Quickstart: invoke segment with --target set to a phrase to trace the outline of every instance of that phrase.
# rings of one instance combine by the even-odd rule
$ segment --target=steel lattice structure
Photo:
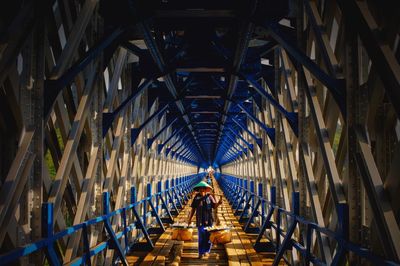
[[[165,195],[167,209],[180,203],[179,198],[186,196],[199,171],[211,166],[221,173],[251,183],[268,201],[276,188],[276,205],[293,213],[293,192],[299,192],[301,217],[329,230],[339,231],[342,206],[348,208],[348,230],[341,231],[346,239],[386,259],[398,262],[400,258],[399,152],[400,124],[399,8],[396,3],[373,0],[201,1],[162,0],[158,1],[103,0],[25,1],[1,4],[0,33],[0,256],[48,236],[43,213],[48,203],[54,210],[54,230],[58,232],[104,214],[104,205],[112,211],[140,201],[143,207],[135,207],[144,224],[153,222],[154,218],[147,215],[149,211],[166,214],[156,193],[178,193],[170,196]],[[64,236],[53,247],[61,263],[68,263],[85,253],[86,248],[107,242],[111,231],[124,230],[122,215],[110,218],[110,225],[101,223],[86,228],[87,240],[81,232]],[[313,254],[329,266],[338,250],[336,243],[320,232],[308,240],[306,226],[298,225],[293,234],[297,242],[309,244]],[[111,265],[117,256],[114,249],[105,248],[90,259],[92,263]],[[19,259],[19,263],[42,265],[45,260],[52,262],[51,252],[37,252]],[[360,264],[369,263],[354,252],[344,252],[341,263]],[[301,262],[303,258],[299,252],[284,251],[290,263]],[[136,226],[125,238],[133,242],[144,236]],[[282,219],[283,229],[289,230],[289,220]],[[131,215],[127,222],[132,223],[138,219]],[[121,241],[122,248],[127,248],[127,242]],[[151,210],[153,201],[158,210]],[[261,226],[262,218],[254,221]],[[265,236],[273,236],[268,229]]]

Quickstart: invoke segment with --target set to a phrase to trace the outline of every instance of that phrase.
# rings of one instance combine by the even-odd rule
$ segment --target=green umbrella
[[[194,186],[194,190],[196,190],[200,188],[208,188],[212,189],[212,187],[207,183],[203,181],[200,182]]]

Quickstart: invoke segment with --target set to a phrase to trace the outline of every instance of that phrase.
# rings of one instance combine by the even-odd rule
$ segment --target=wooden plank
[[[164,246],[171,238],[171,234],[170,230],[168,230],[163,233],[155,244],[155,246],[153,250],[149,253],[147,255],[144,259],[142,263],[140,264],[141,266],[152,265],[153,263],[156,259],[158,255],[161,251]]]

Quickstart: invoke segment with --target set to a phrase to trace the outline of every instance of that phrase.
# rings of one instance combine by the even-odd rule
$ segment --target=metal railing
[[[369,261],[375,265],[400,265],[398,262],[391,261],[376,255],[369,250],[359,245],[350,242],[347,237],[349,224],[348,217],[348,208],[347,204],[341,204],[337,205],[338,223],[336,231],[331,230],[320,226],[313,222],[305,219],[299,215],[300,205],[300,198],[298,192],[292,192],[292,211],[288,211],[276,205],[276,187],[270,187],[270,198],[268,201],[263,195],[263,188],[261,183],[258,184],[258,194],[255,193],[254,181],[250,181],[250,189],[246,180],[233,176],[216,174],[216,178],[235,212],[235,216],[240,214],[239,221],[241,222],[246,221],[244,228],[245,232],[256,232],[259,234],[253,247],[258,251],[272,251],[277,252],[273,264],[278,265],[282,258],[289,264],[290,260],[284,257],[285,252],[297,250],[301,254],[302,260],[302,264],[307,265],[311,263],[318,265],[337,265],[346,260],[346,253],[351,252],[356,255]],[[324,235],[336,243],[333,254],[333,258],[329,261],[319,258],[313,252],[312,242],[314,233]],[[298,225],[306,228],[305,238],[301,242],[295,238],[294,234]],[[256,217],[261,221],[259,227],[251,227]],[[271,237],[265,235],[267,229],[274,231],[275,238]],[[261,242],[262,237],[267,237],[270,242]],[[288,221],[285,229],[282,224],[282,220]]]
[[[83,249],[80,256],[76,257],[67,264],[73,265],[91,265],[91,257],[107,249],[114,249],[122,264],[127,265],[125,254],[131,249],[135,250],[141,248],[152,249],[154,246],[149,234],[154,233],[161,233],[165,231],[163,222],[173,223],[173,219],[172,215],[177,215],[188,199],[189,194],[192,190],[193,186],[198,182],[202,175],[196,173],[195,175],[185,176],[176,179],[176,184],[172,183],[170,188],[167,181],[165,190],[161,189],[161,180],[157,185],[157,193],[151,194],[151,183],[147,187],[147,196],[141,200],[136,201],[136,188],[131,186],[131,204],[117,210],[110,212],[110,196],[109,192],[103,192],[103,215],[70,227],[57,233],[54,233],[54,212],[52,203],[42,203],[42,239],[35,242],[0,255],[0,265],[7,265],[23,257],[39,251],[44,251],[48,262],[52,265],[61,265],[63,264],[58,247],[57,242],[63,238],[75,234],[81,230],[83,243]],[[108,238],[92,247],[89,244],[89,227],[100,223],[103,224]],[[134,244],[142,244],[144,243],[130,243],[128,233],[135,229],[140,230],[146,241],[142,247]],[[118,231],[113,229],[112,220],[121,218],[121,225],[115,226],[122,229]],[[154,217],[154,223],[147,223],[148,217]],[[159,225],[158,228],[150,227],[155,224]],[[122,236],[124,247],[120,243]],[[142,207],[143,215],[139,211]],[[161,215],[167,215],[162,218]]]

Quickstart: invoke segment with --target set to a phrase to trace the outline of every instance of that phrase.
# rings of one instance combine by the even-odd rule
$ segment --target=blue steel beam
[[[190,158],[197,157],[193,155],[193,151],[191,150],[189,146],[186,146],[182,152],[178,154],[179,158],[184,158],[182,159],[190,160]]]
[[[131,129],[131,146],[133,145],[142,129],[155,118],[157,117],[167,110],[171,102],[169,102],[162,107],[160,108],[145,121],[140,127]]]
[[[181,144],[176,150],[171,152],[171,153],[175,154],[179,153],[179,151],[183,148],[182,152],[183,151],[190,146],[187,145],[190,140],[191,142],[191,139],[187,139],[189,140],[185,141],[185,143],[181,143]]]
[[[128,41],[121,43],[121,46],[128,50],[130,52],[134,54],[139,57],[143,56],[143,55],[145,51],[136,45]]]
[[[262,148],[262,139],[257,137],[257,136],[246,127],[244,126],[238,121],[234,118],[232,118],[232,121],[238,125],[241,129],[246,131],[256,142],[260,148],[261,150]]]
[[[190,152],[191,154],[191,151],[189,147],[187,146],[181,151],[180,156],[184,157],[188,155]]]
[[[236,149],[236,152],[232,151],[231,156],[228,158],[235,158],[239,156],[247,156],[248,151],[246,150],[243,151],[241,150]],[[217,161],[219,162],[217,163],[219,163],[225,159],[223,158],[225,158],[230,154],[227,154],[223,156],[224,157]],[[222,144],[221,146],[223,146]]]
[[[183,134],[179,139],[179,137],[178,135],[175,141],[171,146],[172,147],[166,148],[165,154],[167,157],[172,148],[176,146],[180,141],[182,141],[188,137],[189,137],[187,133]]]
[[[169,147],[169,151],[171,152],[171,158],[173,158],[176,153],[190,141],[192,140],[189,138],[185,140],[183,139],[181,139],[181,143],[175,151],[172,150],[173,146],[170,149]]]
[[[221,136],[225,136],[230,139],[233,143],[234,144],[232,145],[237,144],[242,150],[247,149],[240,144],[239,143],[237,140],[237,139],[234,138],[227,133],[226,133]]]
[[[174,119],[169,123],[165,123],[167,124],[158,132],[152,137],[148,139],[147,140],[147,149],[151,149],[150,148],[155,140],[169,127],[173,125],[178,119],[178,117],[177,117]]]
[[[153,59],[155,63],[161,72],[165,72],[167,68],[165,62],[161,53],[148,27],[145,23],[141,22],[142,23],[138,23],[138,27],[142,30],[144,40]],[[193,131],[191,126],[189,125],[191,122],[189,118],[185,113],[185,109],[182,103],[178,98],[178,93],[174,84],[172,78],[170,74],[169,74],[164,77],[165,83],[172,96],[177,100],[175,104],[180,112],[181,112],[189,130],[191,133],[203,160],[206,160],[202,149],[198,142],[195,134]],[[200,162],[200,157],[199,160]]]
[[[232,156],[234,156],[240,154],[241,157],[244,153],[247,157],[247,151],[243,150],[240,150],[235,147],[232,146],[232,147],[233,150],[232,149],[231,152]],[[226,148],[227,149],[231,148],[225,145],[227,144],[221,144],[221,146]],[[234,150],[236,151],[232,151]]]
[[[189,154],[192,152],[191,151],[190,149],[186,149],[186,151],[184,150],[186,152],[182,153],[181,153],[178,155],[176,155],[180,157],[177,157],[185,160],[190,160],[190,158],[188,158],[188,155],[190,156],[189,157],[193,155]]]
[[[284,35],[282,30],[282,26],[277,23],[270,23],[267,25],[260,25],[265,28],[272,37],[298,62],[308,69],[313,75],[317,79],[328,88],[339,107],[343,116],[346,117],[346,99],[345,84],[344,80],[335,78],[330,76],[326,73],[315,63],[295,45],[291,44],[290,40]]]
[[[240,70],[241,66],[245,59],[247,53],[248,45],[254,30],[254,24],[248,21],[243,21],[242,27],[239,34],[238,38],[238,42],[236,47],[235,54],[230,56],[226,50],[220,50],[221,54],[229,61],[229,57],[233,57],[233,63],[232,68],[234,72],[238,72]],[[231,73],[230,77],[226,97],[227,99],[231,99],[235,92],[237,85],[238,81],[238,77]],[[226,122],[227,116],[222,116],[219,124],[220,132],[218,135],[214,149],[214,161],[216,156],[219,145],[220,139]],[[223,113],[228,113],[231,106],[231,102],[226,100],[225,101],[223,109]],[[218,47],[218,39],[214,43],[217,48],[223,48],[222,46]]]
[[[183,155],[181,154],[187,155],[188,153],[188,157],[200,158],[199,157],[198,151],[197,149],[193,149],[194,145],[193,140],[191,139],[188,140],[191,141],[191,145],[190,143],[183,146],[184,147],[182,151],[178,154]],[[173,155],[178,155],[177,150],[175,150],[174,152],[173,150]]]
[[[164,146],[176,135],[184,129],[183,125],[182,127],[181,127],[173,132],[172,133],[167,139],[164,143],[158,145],[158,149],[157,150],[159,154],[160,154]]]
[[[44,92],[44,104],[43,113],[46,120],[49,116],[56,99],[65,86],[73,81],[76,76],[106,48],[111,45],[114,41],[122,36],[125,31],[125,28],[116,28],[112,33],[105,36],[91,48],[87,51],[83,57],[81,58],[70,68],[60,77],[56,79],[49,79],[45,81]]]
[[[225,164],[232,161],[236,160],[237,158],[242,156],[244,154],[242,153],[238,153],[231,155],[232,156],[226,158],[226,159],[221,160],[220,164],[221,162],[221,164]]]
[[[298,114],[295,112],[288,112],[285,108],[284,110],[283,106],[278,103],[273,96],[266,92],[264,88],[252,77],[243,73],[238,74],[243,78],[263,97],[269,101],[269,103],[273,105],[288,121],[292,129],[296,136],[298,136]]]
[[[220,142],[220,145],[224,146],[228,151],[231,148],[237,151],[238,152],[244,152],[247,156],[247,149],[240,145],[239,145],[242,150],[240,150],[234,145],[229,146],[228,144],[224,142]],[[237,144],[236,142],[235,144]]]
[[[112,123],[119,113],[127,107],[129,103],[131,103],[136,97],[140,95],[142,91],[143,91],[147,88],[153,83],[156,78],[152,78],[144,81],[135,91],[135,92],[126,99],[112,112],[105,112],[103,113],[102,124],[102,133],[103,139],[111,126],[113,124]]]
[[[248,142],[241,136],[240,132],[236,132],[232,129],[229,126],[228,128],[232,133],[240,138],[249,148],[252,152],[253,154],[254,149],[254,145]]]
[[[238,153],[236,153],[231,150],[226,150],[225,152],[226,156],[234,156]]]
[[[256,117],[245,108],[242,104],[238,103],[237,106],[243,110],[247,115],[247,116],[259,125],[267,134],[273,144],[275,144],[275,129],[273,128],[269,128]]]

